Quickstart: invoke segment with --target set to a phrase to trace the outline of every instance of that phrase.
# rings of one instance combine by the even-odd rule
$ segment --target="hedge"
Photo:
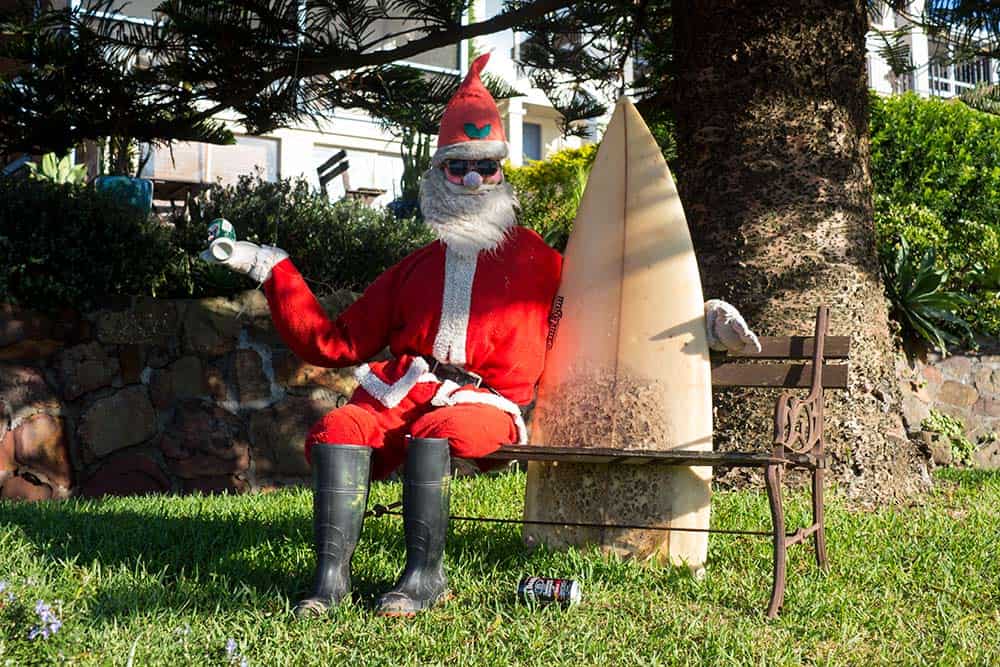
[[[900,239],[904,237],[916,256],[928,248],[935,248],[938,266],[950,272],[948,289],[965,293],[973,302],[958,313],[980,333],[1000,336],[1000,118],[970,109],[959,102],[936,99],[922,99],[912,94],[892,97],[872,96],[871,131],[871,165],[875,196],[876,229],[880,253],[885,258],[894,253]]]

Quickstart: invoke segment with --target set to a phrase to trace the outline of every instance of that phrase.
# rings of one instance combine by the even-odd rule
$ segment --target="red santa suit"
[[[306,454],[315,443],[362,444],[376,448],[374,477],[386,476],[404,460],[404,436],[449,438],[454,456],[477,459],[506,443],[527,441],[519,406],[529,403],[543,367],[551,306],[559,285],[562,258],[533,231],[516,226],[498,249],[468,259],[437,241],[417,251],[383,273],[335,322],[330,320],[289,259],[277,264],[264,287],[276,328],[293,351],[308,363],[332,368],[360,364],[357,374],[360,385],[347,405],[328,414],[309,432]],[[489,389],[440,380],[431,370],[432,360],[461,367],[481,377]],[[387,345],[394,356],[393,360],[364,363]]]
[[[446,183],[443,168],[447,161],[503,160],[508,151],[498,107],[479,78],[488,56],[482,56],[471,64],[470,71],[444,112],[431,169],[424,177],[420,200],[425,219],[442,239],[416,251],[378,277],[355,303],[331,322],[289,259],[277,262],[263,286],[276,328],[290,348],[302,359],[314,365],[337,368],[357,364],[359,385],[348,405],[331,412],[314,426],[307,438],[306,457],[316,443],[366,445],[375,449],[373,477],[389,475],[405,458],[405,436],[449,439],[453,456],[477,459],[510,442],[526,443],[526,429],[519,407],[529,403],[543,368],[551,306],[559,285],[562,257],[532,231],[515,225],[513,193],[499,174],[490,185],[476,172],[472,183]],[[472,378],[449,372],[460,384],[435,373],[441,363],[482,378],[482,387]],[[387,345],[394,359],[366,363]]]

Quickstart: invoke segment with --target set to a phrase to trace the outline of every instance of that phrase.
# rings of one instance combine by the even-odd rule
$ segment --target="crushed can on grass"
[[[533,576],[524,576],[518,586],[518,598],[522,603],[531,604],[543,604],[556,603],[565,607],[572,606],[579,603],[582,597],[580,583],[574,580]]]

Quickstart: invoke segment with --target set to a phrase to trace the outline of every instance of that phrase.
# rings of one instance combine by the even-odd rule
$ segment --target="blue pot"
[[[135,207],[146,213],[150,212],[152,207],[153,185],[151,180],[124,176],[101,176],[94,180],[95,188],[99,191],[107,192],[120,201],[124,203]]]

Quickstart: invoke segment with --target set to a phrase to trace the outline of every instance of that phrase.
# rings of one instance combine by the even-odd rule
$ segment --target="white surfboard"
[[[531,443],[540,445],[670,450],[712,450],[711,378],[700,277],[684,213],[671,174],[652,135],[630,100],[620,99],[600,146],[566,249],[560,291],[553,312],[562,314],[547,357],[531,429]],[[525,519],[702,528],[709,526],[711,468],[646,465],[561,464],[532,462],[528,469]],[[654,557],[700,570],[707,556],[707,534],[627,529],[574,528],[525,525],[525,542],[559,547],[594,544],[626,558]]]

